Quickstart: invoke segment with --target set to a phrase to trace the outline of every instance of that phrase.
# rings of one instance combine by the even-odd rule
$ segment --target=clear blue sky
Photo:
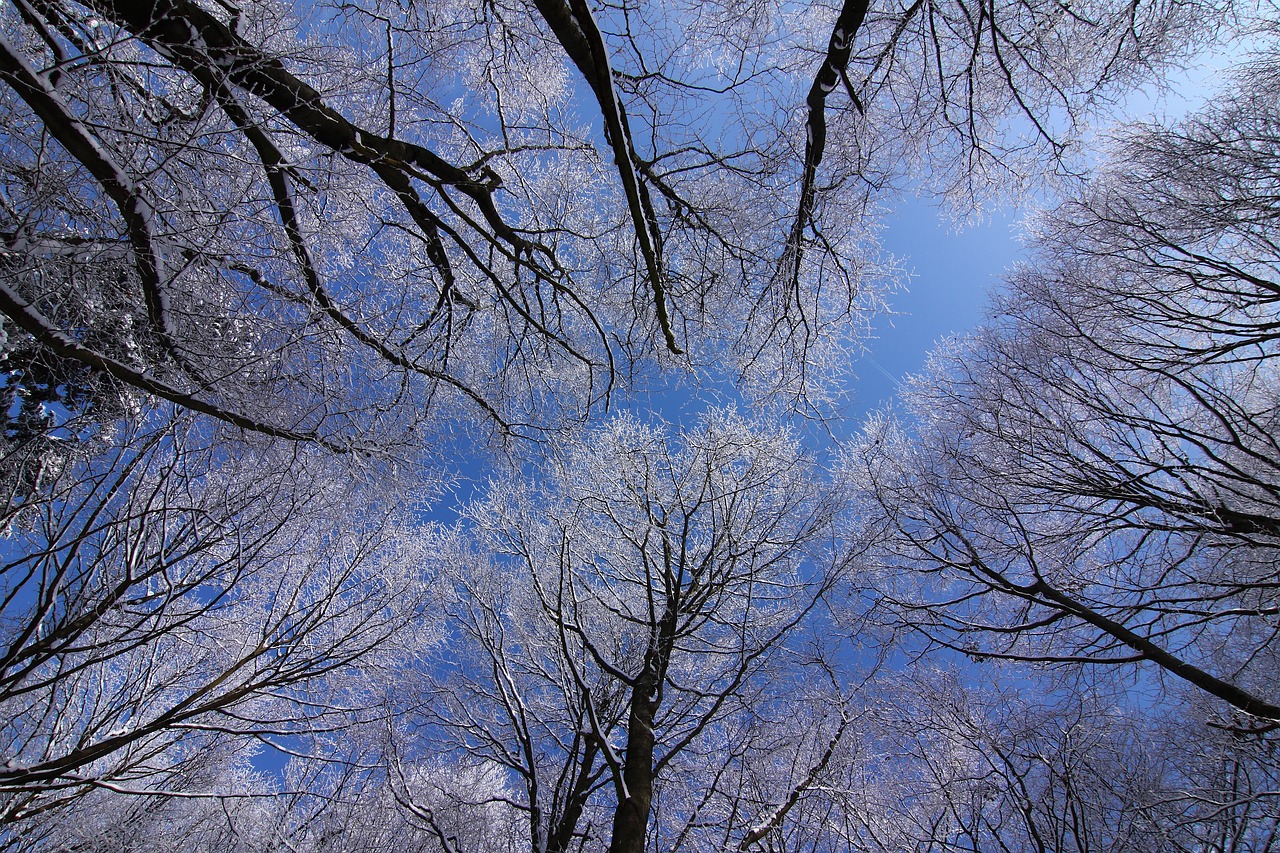
[[[958,230],[939,216],[936,206],[928,199],[904,197],[887,218],[883,239],[885,250],[901,260],[909,275],[906,287],[888,297],[893,315],[874,319],[875,339],[869,343],[870,352],[853,365],[857,378],[848,412],[855,417],[876,408],[892,399],[895,381],[922,368],[926,354],[937,340],[972,329],[982,318],[990,289],[998,285],[1002,274],[1014,264],[1021,248],[1016,236],[1021,213],[1001,210],[980,223]]]

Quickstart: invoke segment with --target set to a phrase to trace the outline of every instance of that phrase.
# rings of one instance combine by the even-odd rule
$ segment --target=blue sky
[[[979,223],[960,230],[941,216],[932,200],[905,196],[887,218],[883,241],[885,250],[901,260],[909,276],[905,287],[889,297],[892,315],[877,317],[874,322],[875,339],[869,342],[869,352],[853,365],[857,378],[848,412],[854,417],[882,406],[893,398],[895,381],[922,368],[926,355],[937,340],[972,329],[983,317],[990,289],[998,284],[1003,273],[1013,265],[1021,249],[1017,236],[1021,214],[1015,211],[998,211]]]

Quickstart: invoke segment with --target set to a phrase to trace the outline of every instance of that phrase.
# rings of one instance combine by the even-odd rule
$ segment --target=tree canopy
[[[446,0],[15,0],[0,10],[0,461],[0,849],[297,851],[992,850],[1274,850],[1280,728],[1276,329],[1280,85],[1272,10],[1209,1],[857,0],[835,3]],[[878,244],[880,217],[908,192],[926,192],[960,216],[1041,197],[1025,255],[972,335],[944,343],[891,407],[870,416],[852,441],[840,418],[854,362],[900,273]],[[1198,50],[1247,35],[1261,45],[1212,103],[1179,120],[1104,128],[1130,92],[1155,87]],[[678,412],[644,411],[643,393],[657,387],[697,400]]]
[[[937,354],[931,370],[917,379],[906,396],[920,435],[907,439],[888,418],[871,428],[866,471],[888,534],[878,543],[938,579],[901,597],[926,631],[946,645],[983,655],[1109,662],[1148,661],[1270,726],[1280,721],[1275,649],[1276,432],[1275,320],[1277,256],[1272,199],[1279,146],[1273,109],[1277,68],[1273,57],[1249,68],[1245,79],[1206,110],[1175,127],[1136,127],[1118,142],[1115,164],[1098,175],[1087,190],[1041,220],[1032,263],[1012,273],[988,326]]]

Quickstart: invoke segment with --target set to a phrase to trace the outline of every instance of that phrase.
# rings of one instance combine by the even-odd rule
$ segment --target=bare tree
[[[423,589],[415,572],[412,540],[403,536],[406,511],[363,498],[350,469],[323,452],[304,454],[270,440],[237,445],[188,416],[160,409],[145,411],[137,423],[120,425],[107,452],[71,459],[54,471],[43,457],[40,488],[7,508],[0,606],[0,823],[26,825],[97,789],[137,794],[174,792],[187,796],[220,793],[185,789],[191,778],[185,768],[213,749],[242,753],[254,745],[341,727],[378,711],[376,697],[361,696],[361,671],[398,649],[397,632],[416,615]]]
[[[1221,730],[1206,730],[1201,721],[1180,711],[1166,717],[1125,698],[1124,686],[1048,679],[1044,670],[997,663],[972,672],[937,660],[917,665],[879,684],[855,741],[858,751],[825,789],[833,804],[827,831],[840,837],[830,848],[863,851],[1050,851],[1269,850],[1275,841],[1274,793],[1267,788],[1276,771],[1274,745]]]
[[[1030,2],[949,2],[845,0],[827,12],[834,16],[825,53],[819,54],[805,100],[805,130],[799,196],[777,276],[795,288],[800,258],[821,245],[823,228],[816,215],[834,196],[906,186],[947,198],[961,214],[1004,197],[1019,199],[1049,176],[1080,174],[1076,154],[1093,121],[1106,114],[1116,96],[1143,83],[1158,84],[1165,70],[1189,48],[1212,40],[1226,9],[1209,4],[1092,2],[1067,9]]]
[[[422,696],[407,718],[422,720],[417,744],[409,740],[404,747],[428,761],[432,752],[447,755],[462,768],[502,772],[519,793],[506,798],[516,807],[509,819],[525,828],[525,849],[558,853],[574,849],[582,839],[598,839],[609,816],[600,803],[600,791],[609,781],[589,716],[594,713],[600,726],[612,731],[619,723],[622,706],[621,688],[596,673],[580,684],[556,626],[546,616],[531,579],[455,534],[434,539],[431,551],[437,556],[445,598],[441,607],[457,636],[426,692],[420,682],[398,690],[402,697]],[[466,791],[454,810],[468,806],[476,792]]]
[[[727,372],[746,397],[822,415],[885,284],[866,207],[879,191],[924,169],[943,190],[1061,167],[1067,143],[1097,100],[1149,73],[1217,20],[1209,5],[1102,3],[1081,7],[849,4],[798,15],[780,4],[594,5],[578,1],[282,4],[189,0],[17,0],[0,11],[0,361],[5,409],[0,685],[0,814],[20,831],[61,809],[90,810],[111,790],[165,813],[177,793],[227,804],[228,791],[179,790],[233,777],[197,774],[211,749],[242,761],[245,742],[333,731],[395,705],[361,674],[418,637],[400,631],[423,601],[413,506],[394,506],[447,442],[481,422],[502,434],[529,434],[584,418],[622,385],[660,366]],[[506,481],[470,517],[489,555],[453,568],[449,616],[487,678],[470,673],[426,717],[477,755],[440,766],[404,747],[395,725],[367,791],[413,827],[415,844],[459,847],[464,828],[511,812],[527,814],[534,849],[564,849],[611,823],[614,849],[639,849],[659,831],[704,847],[712,834],[740,849],[774,841],[808,807],[849,729],[845,689],[822,654],[786,658],[837,572],[829,538],[834,507],[792,442],[722,416],[672,442],[623,421],[547,469],[535,490]],[[274,815],[281,844],[333,845],[336,832],[381,836],[335,804],[331,823],[303,804]],[[753,741],[719,756],[712,796],[690,813],[654,799],[736,730]],[[806,694],[812,728],[791,739],[775,736],[784,689]],[[466,836],[475,845],[511,843],[502,827]],[[206,837],[229,846],[227,808]],[[828,106],[839,83],[853,109]]]
[[[591,12],[554,3],[437,11],[390,4],[314,6],[291,12],[264,4],[206,8],[190,2],[131,2],[25,2],[7,11],[3,66],[6,120],[5,290],[0,305],[11,323],[55,356],[239,427],[343,449],[406,440],[423,408],[397,401],[455,400],[509,431],[581,414],[660,350],[705,364],[732,349],[738,361],[763,358],[780,311],[804,311],[815,344],[844,347],[861,312],[878,304],[860,252],[847,250],[863,239],[849,208],[832,213],[830,247],[805,273],[806,304],[773,307],[758,298],[753,280],[769,259],[776,200],[763,191],[785,173],[779,135],[749,105],[761,85],[789,72],[784,47],[763,29],[726,33],[694,18],[698,38],[770,48],[747,66],[679,85],[725,125],[714,149],[648,126],[638,144],[621,101],[627,73],[612,70]],[[283,34],[292,26],[323,26],[334,15],[351,24],[352,42],[304,52]],[[572,72],[585,75],[603,115],[606,157],[576,118]],[[811,378],[789,372],[786,385],[802,399]],[[662,75],[634,74],[632,87],[662,86]],[[453,29],[438,26],[438,13],[466,22]],[[662,217],[652,199],[667,192]],[[770,353],[770,364],[795,363]]]
[[[845,4],[815,82],[812,45],[825,39],[829,9],[798,17],[777,6],[598,6],[560,0],[427,6],[387,3],[199,5],[191,0],[24,0],[7,9],[0,73],[5,84],[3,313],[51,356],[240,427],[339,448],[413,445],[428,401],[456,402],[506,431],[518,431],[581,415],[655,360],[726,368],[754,395],[822,409],[833,373],[879,303],[883,275],[864,213],[869,191],[903,175],[936,169],[940,186],[990,184],[997,172],[1026,177],[1058,162],[1091,106],[1144,79],[1214,25],[1212,6],[1099,2],[1068,12],[1035,4]],[[851,104],[827,121],[827,98],[840,82]],[[304,47],[292,34],[299,28],[324,34]],[[807,119],[796,113],[810,81]],[[801,184],[798,214],[788,191]]]
[[[975,655],[1100,663],[1151,663],[1273,728],[1280,719],[1280,683],[1276,682],[1277,488],[1275,317],[1277,256],[1273,194],[1280,140],[1275,131],[1276,64],[1271,57],[1244,71],[1238,85],[1212,107],[1177,126],[1136,128],[1118,142],[1114,163],[1080,197],[1043,219],[1033,262],[1013,274],[990,322],[972,338],[943,350],[906,396],[917,425],[913,437],[885,417],[870,427],[862,448],[869,492],[882,523],[887,564],[908,566],[924,586],[917,593],[900,584],[889,590],[920,628],[940,643]]]
[[[654,832],[654,800],[666,789],[672,821],[692,808],[747,756],[770,748],[750,741],[721,753],[731,729],[745,733],[775,725],[791,731],[780,709],[795,691],[805,652],[791,644],[837,578],[831,527],[839,504],[788,435],[752,427],[735,415],[719,413],[673,438],[626,418],[618,419],[533,474],[494,483],[485,499],[467,510],[468,521],[489,555],[454,561],[451,611],[461,636],[451,678],[431,701],[433,728],[469,758],[503,768],[524,791],[519,804],[529,817],[532,850],[570,850],[582,844],[640,851]],[[757,802],[755,813],[741,805],[725,832],[747,834],[749,821],[768,805]]]

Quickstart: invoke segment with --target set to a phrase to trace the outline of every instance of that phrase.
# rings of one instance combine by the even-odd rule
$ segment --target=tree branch
[[[651,200],[635,169],[635,154],[627,116],[613,83],[613,73],[600,30],[584,0],[570,0],[572,7],[561,0],[535,0],[536,5],[564,49],[592,88],[602,112],[607,140],[614,154],[614,160],[627,200],[636,240],[645,263],[657,319],[669,352],[681,355],[683,351],[677,344],[667,306],[661,257],[661,234]]]

